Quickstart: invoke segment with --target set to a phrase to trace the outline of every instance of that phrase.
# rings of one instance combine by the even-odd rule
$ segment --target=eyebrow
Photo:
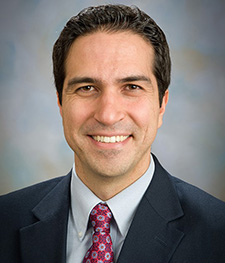
[[[133,76],[129,76],[118,80],[117,82],[121,83],[132,82],[139,81],[143,81],[151,83],[151,79],[150,78],[143,75],[131,75]]]
[[[102,83],[102,81],[98,79],[90,77],[74,77],[68,81],[67,88],[69,88],[74,85],[78,84],[87,83]],[[129,82],[142,81],[149,82],[151,85],[151,80],[150,78],[143,75],[133,75],[119,79],[116,80],[117,83],[125,83]]]
[[[68,85],[67,86],[69,87],[77,84],[86,83],[94,83],[99,82],[97,79],[89,77],[75,77],[73,78],[68,81]]]

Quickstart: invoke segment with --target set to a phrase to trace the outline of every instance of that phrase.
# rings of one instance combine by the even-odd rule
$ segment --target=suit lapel
[[[161,166],[154,156],[155,166],[155,172],[152,181],[145,194],[138,208],[126,238],[119,257],[117,263],[135,263],[140,262],[145,263],[149,262],[160,263],[165,263],[169,261],[184,235],[177,227],[178,219],[184,215],[178,199],[177,194],[167,173]],[[56,186],[32,211],[37,219],[37,222],[20,230],[21,252],[22,262],[25,263],[62,263],[66,262],[66,243],[68,214],[70,202],[70,181],[71,173],[62,180]]]
[[[165,263],[169,261],[174,252],[184,235],[181,231],[177,229],[177,223],[179,218],[183,216],[183,212],[176,193],[168,174],[161,166],[154,156],[155,166],[155,172],[152,181],[145,194],[138,208],[126,238],[117,263],[135,263],[140,262],[145,263],[150,262],[159,263]]]
[[[61,180],[49,193],[32,211],[34,215],[38,220],[37,222],[24,228],[20,229],[21,255],[23,263],[40,263],[38,262],[47,263],[61,263],[66,262],[66,244],[67,228],[68,214],[70,202],[70,179],[71,175],[69,174]]]

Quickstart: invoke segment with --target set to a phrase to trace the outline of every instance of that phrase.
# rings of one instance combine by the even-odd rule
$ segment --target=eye
[[[86,86],[84,86],[77,89],[77,91],[86,92],[90,92],[95,90],[94,86],[88,85]]]
[[[91,85],[86,85],[84,86],[78,87],[75,91],[76,94],[82,97],[88,97],[92,96],[91,97],[97,94],[98,94],[98,90],[95,86]]]
[[[142,89],[140,86],[133,84],[130,84],[126,85],[126,90],[130,91],[134,91]]]

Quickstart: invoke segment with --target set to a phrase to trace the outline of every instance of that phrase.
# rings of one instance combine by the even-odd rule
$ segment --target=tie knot
[[[109,208],[106,204],[98,203],[92,210],[90,216],[90,220],[95,232],[99,232],[104,233],[102,232],[109,233],[110,231],[110,223],[112,216],[112,214]]]

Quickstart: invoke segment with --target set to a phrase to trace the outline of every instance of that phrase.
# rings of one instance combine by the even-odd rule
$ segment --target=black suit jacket
[[[168,174],[154,156],[155,166],[155,172],[152,180],[137,210],[118,259],[117,263],[209,263],[225,263],[225,203],[190,185]],[[66,246],[68,214],[70,203],[70,185],[71,171],[67,176],[58,178],[26,188],[4,196],[0,197],[0,263],[62,263],[66,262]]]

